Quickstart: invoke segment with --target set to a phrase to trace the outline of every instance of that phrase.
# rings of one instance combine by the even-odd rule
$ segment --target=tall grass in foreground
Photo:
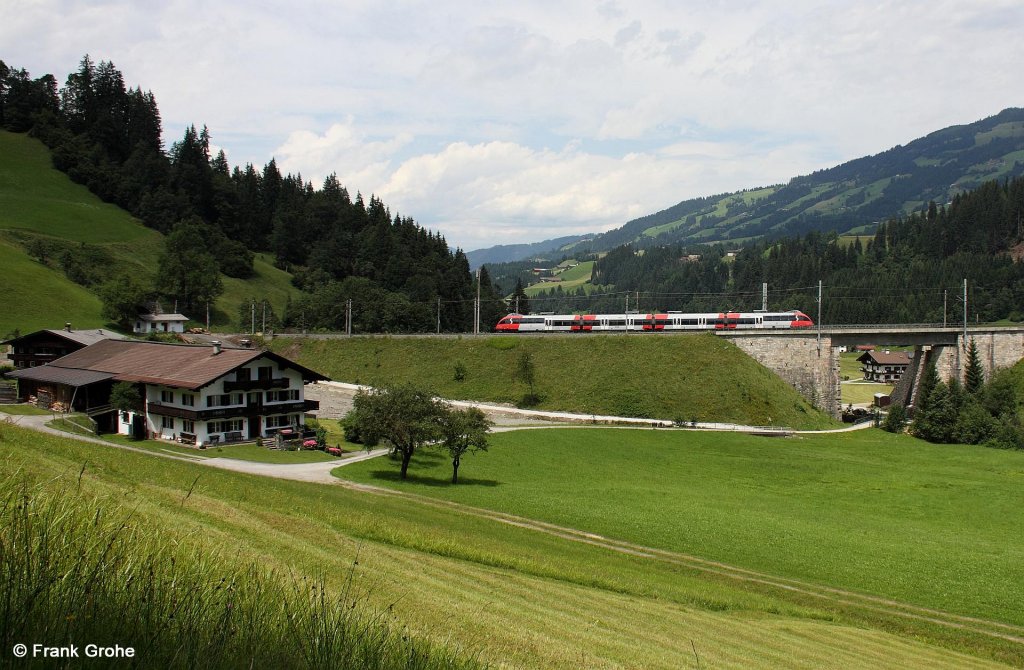
[[[7,475],[0,482],[0,666],[13,662],[18,668],[80,665],[82,659],[13,659],[10,652],[15,644],[76,645],[84,656],[84,645],[134,647],[134,659],[95,660],[90,667],[135,665],[139,667],[206,668],[451,668],[474,667],[450,652],[410,638],[383,613],[368,613],[346,593],[329,594],[322,578],[287,577],[250,564],[234,564],[225,556],[204,551],[201,543],[154,532],[128,510],[85,494],[70,482],[33,483],[25,475]]]

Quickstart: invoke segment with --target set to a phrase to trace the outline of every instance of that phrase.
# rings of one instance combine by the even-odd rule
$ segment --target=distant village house
[[[907,369],[910,363],[910,356],[908,352],[868,351],[856,359],[861,363],[864,374],[864,379],[871,381],[890,384],[898,382]]]
[[[178,313],[148,313],[146,314],[141,314],[136,318],[133,330],[136,334],[163,333],[185,333],[185,324],[190,318]]]

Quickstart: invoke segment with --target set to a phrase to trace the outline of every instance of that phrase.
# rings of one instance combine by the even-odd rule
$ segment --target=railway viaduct
[[[974,338],[987,376],[995,369],[1012,366],[1024,357],[1024,327],[983,327],[963,328],[928,325],[874,326],[840,326],[802,331],[716,331],[718,335],[730,340],[749,355],[793,386],[814,405],[838,417],[841,411],[840,382],[838,357],[839,347],[869,344],[880,346],[914,345],[915,349],[911,364],[893,393],[893,400],[911,407],[916,399],[914,393],[923,372],[929,362],[935,361],[940,379],[959,378],[962,382],[967,343]]]

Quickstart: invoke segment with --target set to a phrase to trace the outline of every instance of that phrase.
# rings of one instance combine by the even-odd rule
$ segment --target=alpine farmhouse
[[[280,432],[299,431],[304,424],[304,413],[318,409],[318,402],[304,399],[304,384],[329,380],[324,376],[275,353],[261,350],[222,347],[218,342],[210,346],[185,345],[133,340],[102,340],[44,365],[7,372],[7,376],[18,381],[20,398],[36,397],[37,404],[52,405],[58,402],[63,410],[85,412],[97,422],[98,430],[144,437],[172,440],[200,445],[268,437]],[[131,411],[114,409],[110,404],[112,387],[119,382],[133,383],[140,392],[143,405]]]

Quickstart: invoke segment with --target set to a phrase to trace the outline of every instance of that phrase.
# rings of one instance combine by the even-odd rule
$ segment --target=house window
[[[174,420],[172,417],[168,417],[164,416],[165,417],[161,417],[161,422],[162,428],[167,429],[174,430]]]
[[[219,421],[212,421],[208,423],[208,433],[224,433],[228,432],[241,431],[243,427],[243,422],[240,418],[235,420]]]
[[[195,404],[195,398],[194,394],[183,393],[181,397],[181,401],[183,406],[193,407]]]
[[[182,431],[188,433],[193,433],[194,435],[195,430],[194,421],[187,419],[183,420],[183,424]]]
[[[258,368],[258,380],[268,380],[272,379],[273,375],[273,366],[262,366]]]
[[[161,402],[165,403],[174,404],[174,392],[167,390],[161,390]]]
[[[231,405],[239,405],[243,403],[243,394],[240,393],[236,394],[232,394],[212,395],[207,397],[207,407],[217,407]]]
[[[293,415],[280,415],[278,416],[268,416],[266,419],[266,426],[269,428],[276,428],[294,425],[293,419]]]
[[[289,390],[267,391],[266,394],[266,403],[277,402],[295,401],[299,400],[299,393],[298,389],[291,389]]]
[[[241,382],[247,382],[251,380],[251,370],[248,368],[241,368],[236,371],[236,381]]]

